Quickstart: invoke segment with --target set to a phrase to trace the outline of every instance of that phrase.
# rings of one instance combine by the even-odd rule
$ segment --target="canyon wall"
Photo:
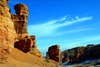
[[[94,45],[90,46],[92,45],[88,45],[85,47],[78,47],[74,48],[74,56],[72,57],[70,62],[68,63],[73,63],[71,64],[76,63],[77,63],[82,61],[86,59],[90,59],[95,58],[97,59],[100,58],[100,44],[96,45]]]
[[[7,57],[8,58],[10,53],[11,53],[14,46],[14,39],[16,35],[16,33],[14,27],[13,21],[11,19],[11,13],[9,11],[10,8],[7,6],[9,0],[0,0],[0,63],[5,63],[7,61]]]
[[[17,35],[17,37],[23,37],[28,36],[27,28],[27,24],[28,12],[28,7],[24,4],[20,3],[16,5],[15,4],[14,8],[16,12],[16,15],[12,14],[11,17],[14,23],[14,25]]]
[[[31,54],[42,58],[42,54],[41,53],[37,48],[36,43],[36,39],[35,41],[36,36],[32,35],[34,36],[29,36],[27,30],[27,24],[28,20],[27,22],[28,16],[28,7],[24,4],[20,3],[16,5],[15,4],[14,8],[16,12],[16,15],[12,14],[11,17],[14,23],[14,27],[16,31],[17,35],[15,39],[15,44],[14,42],[15,45],[13,46],[21,50],[26,53],[28,52],[31,53]]]
[[[62,59],[62,63],[69,61],[69,53],[67,52],[65,53],[64,54],[64,58]]]

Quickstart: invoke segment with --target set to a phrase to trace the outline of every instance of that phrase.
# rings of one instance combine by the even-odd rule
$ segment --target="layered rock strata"
[[[14,27],[13,21],[11,19],[11,13],[9,11],[10,8],[7,6],[9,0],[0,0],[0,63],[5,63],[7,61],[7,57],[8,58],[10,53],[11,53],[14,46],[14,40],[16,33]]]
[[[29,36],[27,30],[27,25],[28,11],[28,7],[24,4],[20,3],[16,5],[15,4],[14,8],[16,12],[16,15],[12,14],[11,17],[14,23],[14,27],[16,31],[17,35],[15,41],[14,45],[15,43],[14,47],[15,47],[21,50],[26,53],[28,52],[39,57],[43,57],[42,56],[41,52],[37,49],[35,37],[37,36]]]
[[[31,53],[33,55],[37,56],[41,58],[43,58],[41,53],[37,48],[36,43],[36,39],[35,41],[36,36],[30,36],[30,37],[32,40],[32,46],[30,51],[28,52]]]
[[[87,47],[78,47],[74,48],[74,51],[75,53],[72,59],[71,57],[71,61],[68,63],[73,63],[71,64],[76,63],[77,63],[82,61],[86,59],[90,59],[95,58],[97,59],[100,58],[100,44],[94,46],[92,45],[93,46],[89,45],[91,46],[88,45]]]
[[[68,53],[64,53],[64,58],[62,59],[62,63],[69,61],[69,53],[67,52]]]
[[[14,8],[16,12],[16,15],[12,14],[11,17],[14,23],[14,25],[17,35],[17,37],[23,37],[28,36],[27,28],[27,24],[28,12],[28,7],[24,4],[20,3],[16,5],[15,4]]]
[[[56,60],[54,61],[60,62],[60,58],[61,50],[59,48],[61,47],[58,45],[54,45],[50,47],[49,47],[46,57],[46,58]]]

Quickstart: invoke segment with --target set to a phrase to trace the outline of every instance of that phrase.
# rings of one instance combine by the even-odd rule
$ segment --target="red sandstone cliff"
[[[96,58],[96,59],[100,58],[100,44],[92,46],[87,45],[86,47],[78,47],[74,48],[74,56],[72,57],[70,62],[68,63],[73,63],[71,64],[76,63],[77,63],[82,61],[86,59]]]
[[[46,58],[56,60],[54,61],[60,62],[60,58],[61,50],[59,48],[61,47],[58,45],[54,45],[50,47],[49,47],[46,57]]]
[[[58,65],[60,67],[60,64],[52,60],[49,60],[50,63],[48,64],[45,62],[43,61],[46,59],[40,58],[38,57],[42,57],[42,55],[40,51],[39,52],[36,45],[35,36],[29,36],[27,32],[27,26],[26,28],[27,24],[28,10],[28,9],[26,5],[22,4],[18,4],[14,6],[17,15],[11,14],[8,6],[7,5],[9,0],[0,0],[0,67],[16,67],[14,66],[19,67],[45,67],[43,66],[48,67],[50,67]],[[23,52],[28,52],[32,49],[33,49],[37,52],[35,53],[33,50],[34,54],[35,55],[33,55],[29,53],[25,53]],[[14,48],[14,50],[13,48],[14,46],[18,48]],[[1,63],[5,63],[6,64],[1,64]],[[39,54],[41,55],[36,55]],[[13,49],[13,51],[11,50]],[[10,57],[9,55],[10,53]]]
[[[15,41],[14,45],[15,43],[15,45],[13,46],[21,50],[26,53],[27,52],[28,52],[39,57],[43,57],[42,56],[41,52],[37,49],[35,37],[37,36],[29,36],[27,30],[27,25],[28,11],[28,7],[24,4],[20,3],[14,6],[14,8],[15,10],[17,15],[12,14],[11,17],[14,23],[14,27],[16,31],[17,35]]]
[[[14,40],[16,33],[14,27],[13,21],[11,19],[11,15],[9,11],[10,8],[7,6],[9,0],[0,0],[0,63],[2,63],[6,62],[9,55],[11,53],[14,46]]]
[[[36,43],[36,39],[35,41],[36,36],[30,36],[30,37],[32,40],[32,47],[30,51],[28,52],[31,53],[33,55],[37,56],[41,58],[43,58],[42,55],[42,54],[37,48]]]
[[[17,37],[23,37],[28,36],[27,28],[27,24],[28,12],[28,7],[24,4],[18,3],[20,4],[15,5],[14,8],[16,12],[17,15],[12,14],[11,17],[14,23],[14,27],[16,31],[17,35]]]

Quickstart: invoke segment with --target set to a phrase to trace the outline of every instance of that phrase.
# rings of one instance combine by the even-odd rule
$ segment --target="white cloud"
[[[92,30],[94,28],[84,28],[84,29],[72,30],[73,31],[62,32],[55,35],[52,36],[59,36],[64,34],[73,33],[81,31]]]
[[[85,46],[89,43],[85,44],[83,43],[90,42],[97,40],[100,40],[100,34],[99,36],[91,37],[86,38],[84,39],[85,38],[79,39],[81,41],[70,43],[69,43],[65,45],[60,45],[63,47],[60,49],[65,49],[63,48],[68,49],[79,46],[82,46],[80,45]],[[84,44],[85,45],[83,45],[83,44]]]
[[[9,1],[9,4],[17,4],[21,2],[15,1]]]
[[[42,36],[49,36],[54,35],[57,29],[61,27],[71,25],[76,23],[85,21],[90,20],[93,18],[91,17],[86,17],[80,18],[77,16],[76,15],[76,19],[70,18],[73,20],[68,20],[69,18],[69,16],[65,16],[59,19],[46,22],[44,24],[34,25],[28,25],[27,27],[29,35],[36,35],[37,37]],[[60,23],[61,22],[63,23]]]
[[[76,15],[76,19],[79,19],[78,15],[77,17]]]

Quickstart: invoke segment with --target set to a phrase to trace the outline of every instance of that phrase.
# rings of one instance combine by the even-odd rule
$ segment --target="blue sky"
[[[27,27],[28,33],[30,35],[36,35],[36,40],[37,48],[41,51],[44,56],[46,52],[47,52],[49,47],[56,44],[60,45],[60,47],[61,51],[75,47],[80,46],[84,46],[88,44],[99,44],[100,42],[100,0],[10,0],[9,4],[8,4],[11,9],[11,13],[15,14],[14,5],[16,5],[18,3],[23,3],[28,6],[28,11],[29,11]]]

